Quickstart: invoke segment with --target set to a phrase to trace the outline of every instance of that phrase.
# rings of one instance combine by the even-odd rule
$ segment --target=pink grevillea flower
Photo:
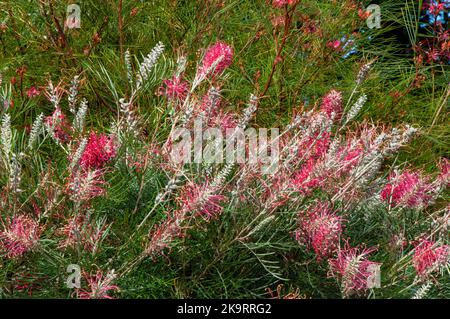
[[[300,156],[307,154],[312,158],[316,159],[320,158],[327,153],[331,142],[331,136],[330,132],[318,132],[312,136],[306,137],[304,147],[299,150]]]
[[[159,89],[159,94],[164,96],[168,98],[169,100],[182,101],[186,98],[189,89],[189,85],[187,81],[182,80],[181,76],[175,76],[171,79],[167,79],[163,81],[163,85]]]
[[[288,178],[288,171],[280,171],[271,178],[270,183],[263,181],[260,174],[258,177],[262,183],[263,189],[264,187],[264,192],[259,196],[271,211],[284,205],[288,202],[290,198],[287,189],[291,186],[291,182]]]
[[[345,247],[338,250],[336,258],[328,260],[330,267],[330,276],[338,278],[341,282],[341,287],[343,295],[347,297],[353,294],[357,294],[365,292],[368,286],[369,280],[373,273],[374,268],[380,264],[368,260],[366,256],[376,249],[365,249],[361,250],[357,248],[351,248],[347,243]]]
[[[86,169],[93,168],[99,169],[104,167],[104,166],[108,161],[116,156],[116,151],[117,147],[115,143],[114,138],[108,136],[104,134],[98,134],[91,132],[88,142],[84,151],[81,157],[80,162],[81,166]]]
[[[113,270],[104,275],[102,271],[99,270],[95,275],[84,274],[84,277],[88,284],[88,289],[77,289],[77,297],[80,299],[114,299],[109,295],[110,291],[119,291],[119,287],[112,284],[116,277]]]
[[[413,265],[416,271],[419,276],[424,277],[434,272],[439,270],[440,267],[445,266],[449,262],[450,250],[450,246],[445,245],[437,246],[436,243],[427,240],[423,240],[417,244],[414,250],[413,261]]]
[[[427,57],[428,61],[432,62],[433,61],[438,61],[440,56],[440,52],[439,50],[435,48],[431,48],[430,50],[426,52]]]
[[[343,228],[342,224],[343,219],[334,212],[333,212],[328,203],[318,202],[311,210],[307,212],[306,217],[302,211],[299,217],[299,228],[295,233],[296,240],[312,248],[315,252],[319,260],[330,255],[335,252],[339,244],[339,240],[341,236]]]
[[[336,50],[337,51],[341,49],[341,41],[339,40],[333,40],[335,41],[331,41],[327,42],[327,47],[333,50]]]
[[[40,93],[38,89],[35,87],[33,86],[31,87],[27,90],[26,95],[30,98],[32,98],[36,96],[40,95]]]
[[[154,257],[156,255],[162,252],[164,249],[169,248],[175,239],[184,237],[185,231],[185,222],[188,217],[187,212],[179,211],[175,211],[172,215],[168,217],[165,221],[153,228],[151,230],[149,234],[149,242],[145,250],[146,255]]]
[[[341,147],[338,147],[333,159],[336,165],[329,174],[333,176],[334,178],[338,178],[343,176],[351,171],[355,167],[359,164],[364,154],[364,151],[362,147],[358,142],[359,141],[351,140]]]
[[[290,5],[294,3],[297,0],[273,0],[272,4],[273,4],[274,7],[282,7],[286,5]]]
[[[321,182],[325,179],[315,175],[316,163],[313,159],[309,159],[294,176],[292,180],[292,185],[294,189],[305,195],[310,194],[312,190],[320,186]]]
[[[323,131],[325,132],[313,132],[306,136],[302,136],[297,145],[297,158],[307,160],[318,160],[322,158],[328,151],[329,147],[331,143],[331,136],[330,132]],[[290,137],[287,137],[289,143]]]
[[[70,139],[69,131],[70,133],[70,127],[66,117],[59,108],[56,108],[54,112],[51,116],[46,117],[45,124],[54,138],[59,141],[63,143],[68,142]]]
[[[89,200],[95,197],[102,196],[105,192],[104,188],[101,187],[106,183],[103,178],[104,172],[100,170],[79,170],[74,172],[69,179],[67,186],[67,192],[70,196],[71,200],[76,202],[85,201]]]
[[[9,220],[2,231],[0,231],[0,246],[6,253],[7,257],[12,258],[21,256],[25,253],[33,249],[38,243],[41,230],[38,223],[27,216],[21,215],[16,215]]]
[[[370,11],[367,11],[360,8],[359,10],[358,8],[358,15],[362,21],[363,20],[366,21],[369,17],[371,15]]]
[[[432,2],[429,6],[428,10],[432,15],[437,16],[439,15],[441,11],[445,10],[445,8],[446,4],[442,2],[443,3],[436,3]]]
[[[207,219],[213,218],[217,216],[222,212],[223,208],[220,204],[225,198],[224,196],[215,194],[214,189],[207,183],[200,185],[192,183],[188,183],[183,189],[179,201],[181,202],[183,211],[190,211],[198,214],[203,217]]]
[[[78,247],[82,247],[86,250],[91,252],[95,252],[104,234],[107,225],[103,224],[97,225],[88,220],[85,215],[78,215],[74,217],[69,219],[67,223],[60,231],[66,238],[60,243],[59,247],[61,248],[70,247],[74,248]]]
[[[228,129],[232,129],[236,128],[237,124],[238,124],[237,121],[232,115],[219,111],[216,115],[212,116],[208,124],[209,127],[216,127],[220,129],[224,132]]]
[[[342,99],[342,93],[338,91],[334,90],[331,90],[330,92],[325,95],[323,99],[320,107],[322,111],[326,113],[329,117],[335,119],[333,120],[338,121],[341,119],[343,110]]]
[[[432,186],[429,184],[416,172],[405,171],[401,173],[394,171],[389,178],[389,183],[384,188],[381,193],[381,197],[382,199],[392,203],[396,206],[402,206],[412,208],[419,208],[427,206],[432,201]]]
[[[197,107],[199,112],[203,113],[205,115],[213,115],[217,113],[220,107],[221,101],[220,92],[215,88],[211,89],[209,92],[203,96],[201,102]]]
[[[202,65],[200,67],[198,71],[198,75],[205,75],[211,71],[214,75],[219,75],[228,67],[232,64],[232,61],[234,52],[232,48],[227,44],[223,42],[218,42],[208,48],[203,59]]]
[[[168,215],[166,220],[151,230],[149,236],[149,243],[145,250],[146,255],[150,256],[154,256],[162,252],[165,248],[169,248],[175,239],[183,237],[188,223],[189,219],[195,216],[190,213],[199,215],[208,220],[217,216],[221,213],[223,208],[220,206],[220,202],[224,200],[224,196],[214,194],[215,189],[207,183],[203,185],[199,185],[192,183],[187,183],[181,192],[178,201],[182,207],[178,210],[176,210]]]
[[[438,177],[438,181],[439,183],[443,188],[448,186],[450,182],[450,162],[448,159],[444,158],[440,161],[439,166],[440,170],[440,174]]]

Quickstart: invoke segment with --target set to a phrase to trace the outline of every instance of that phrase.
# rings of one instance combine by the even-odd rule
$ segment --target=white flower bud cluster
[[[9,161],[10,156],[12,152],[12,139],[11,122],[10,115],[6,113],[5,113],[2,118],[1,125],[1,129],[0,140],[2,148],[2,150],[6,160]]]
[[[88,107],[88,103],[86,99],[83,99],[77,112],[75,117],[73,127],[74,125],[74,129],[81,133],[83,131]]]
[[[33,148],[34,144],[37,140],[38,137],[42,131],[43,127],[43,122],[44,116],[42,112],[36,119],[33,124],[30,132],[28,144],[28,148],[31,149]]]
[[[158,42],[158,43],[152,50],[144,59],[139,68],[139,73],[137,74],[136,85],[136,90],[139,90],[142,86],[144,82],[148,79],[151,72],[161,54],[163,53],[164,49],[164,45],[162,42]]]
[[[360,96],[360,97],[352,106],[347,114],[346,120],[345,124],[349,122],[357,116],[360,111],[367,101],[367,95],[364,94]]]
[[[79,88],[79,83],[80,83],[78,74],[76,75],[71,82],[71,86],[69,90],[68,102],[69,104],[69,109],[72,114],[75,114],[75,109],[77,101],[78,92]]]

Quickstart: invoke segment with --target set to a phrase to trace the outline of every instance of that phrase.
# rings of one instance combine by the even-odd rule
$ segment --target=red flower
[[[82,156],[81,155],[80,164],[84,169],[94,168],[98,169],[103,168],[108,161],[116,156],[116,145],[114,139],[104,134],[98,134],[91,132],[88,142]]]
[[[391,202],[396,206],[403,206],[413,208],[420,208],[428,205],[432,199],[431,190],[431,185],[427,184],[419,174],[415,172],[405,171],[401,173],[395,172],[389,176],[390,183],[385,186],[381,193],[381,199]]]
[[[185,232],[185,228],[188,226],[183,225],[188,218],[186,212],[180,211],[175,211],[171,214],[167,214],[168,218],[161,223],[162,224],[157,225],[150,230],[149,237],[149,242],[144,252],[149,256],[155,257],[158,254],[162,253],[163,250],[171,247],[171,245],[175,239],[184,237]]]
[[[295,175],[292,181],[293,188],[303,194],[308,194],[315,188],[319,187],[321,182],[323,179],[315,176],[314,172],[316,168],[316,164],[313,159],[309,159]]]
[[[114,298],[108,295],[109,291],[118,291],[119,287],[111,283],[116,277],[113,271],[107,273],[105,277],[100,269],[95,275],[89,275],[85,274],[85,278],[88,284],[89,289],[77,289],[77,297],[80,299],[112,299]]]
[[[202,65],[200,67],[197,74],[201,74],[205,75],[214,64],[217,63],[215,67],[212,72],[213,74],[217,75],[221,74],[224,70],[232,64],[232,61],[234,52],[232,48],[227,44],[223,42],[218,42],[208,48],[203,59]],[[216,62],[219,60],[220,58],[220,62]]]
[[[49,128],[51,133],[52,133],[53,137],[63,143],[69,141],[70,137],[69,133],[70,129],[69,125],[65,116],[58,107],[51,116],[49,116],[45,119],[45,123],[48,128]]]
[[[169,99],[174,100],[184,100],[188,92],[188,88],[189,86],[187,82],[181,79],[181,76],[175,76],[171,79],[167,79],[163,81],[163,86],[159,87],[159,92],[160,94],[165,96]]]
[[[339,244],[339,240],[341,236],[343,227],[342,226],[343,219],[331,210],[330,205],[326,203],[318,202],[306,216],[300,215],[299,221],[300,227],[295,233],[296,240],[300,242],[305,243],[314,250],[319,260],[330,255],[335,252]]]
[[[358,8],[358,16],[359,16],[361,20],[367,20],[368,18],[371,14],[369,11],[364,10],[360,8],[359,10]]]
[[[432,15],[437,16],[439,15],[441,11],[445,10],[445,3],[431,3],[429,6],[429,11]]]
[[[327,42],[327,47],[334,50],[340,50],[341,43],[340,40],[333,40],[335,41],[331,41]]]
[[[39,224],[27,216],[22,215],[18,215],[11,218],[3,231],[0,231],[0,245],[4,251],[5,250],[8,257],[12,258],[21,256],[32,249],[38,244],[40,233],[40,229]]]
[[[235,118],[231,115],[220,111],[219,112],[210,118],[209,124],[208,122],[209,127],[215,127],[219,128],[224,132],[226,132],[228,128],[229,129],[233,129],[237,126],[237,122]]]
[[[65,236],[65,239],[61,242],[59,246],[60,248],[67,247],[76,247],[79,245],[86,250],[91,252],[95,252],[102,237],[105,231],[106,225],[103,224],[97,225],[95,223],[91,223],[87,216],[81,214],[74,217],[70,218],[65,226],[61,229],[61,233]]]
[[[434,48],[433,48],[426,52],[426,54],[429,62],[430,61],[438,61],[440,53],[438,49]]]
[[[336,277],[341,280],[341,285],[342,291],[345,296],[348,296],[354,293],[359,293],[363,292],[367,289],[369,277],[373,274],[371,268],[378,264],[367,259],[367,255],[374,251],[374,249],[365,249],[361,251],[357,248],[351,248],[347,243],[345,248],[338,250],[337,257],[333,259],[329,259],[329,262],[331,270],[331,276]]]
[[[300,149],[300,153],[299,155],[306,149],[308,152],[310,157],[316,159],[321,157],[326,154],[329,148],[331,141],[331,137],[329,132],[318,132],[311,136],[306,138],[305,141],[305,148],[304,150]]]
[[[339,121],[342,115],[343,110],[342,99],[342,93],[338,91],[334,90],[331,90],[330,92],[325,95],[322,101],[320,109],[327,114],[331,119],[332,115],[333,113],[334,115],[334,120]]]
[[[282,7],[286,5],[290,5],[294,3],[296,1],[294,0],[273,0],[272,4],[273,4],[274,7]]]
[[[93,170],[83,171],[79,170],[72,174],[68,182],[67,187],[67,192],[70,196],[72,200],[77,202],[82,201],[86,201],[91,199],[95,197],[102,196],[105,192],[104,188],[101,187],[106,183],[103,178],[104,172],[100,170]]]
[[[436,247],[436,243],[427,240],[423,240],[417,244],[414,251],[413,260],[413,264],[416,271],[418,275],[423,277],[428,275],[433,272],[438,270],[442,266],[443,266],[448,262],[449,258],[450,250],[450,246],[445,245]]]
[[[192,183],[188,183],[184,188],[181,194],[180,201],[183,207],[182,210],[195,212],[208,219],[215,217],[222,212],[223,208],[220,204],[225,198],[224,196],[214,194],[214,190],[206,183],[203,185],[199,185]]]
[[[29,88],[26,93],[29,98],[32,98],[36,96],[40,95],[40,93],[38,89],[35,87],[33,86]]]

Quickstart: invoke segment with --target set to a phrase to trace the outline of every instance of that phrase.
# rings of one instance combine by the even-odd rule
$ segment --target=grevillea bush
[[[172,129],[167,131],[165,139],[142,137],[140,112],[133,108],[133,100],[152,73],[164,47],[161,43],[143,60],[131,81],[134,85],[131,97],[118,100],[118,118],[111,118],[112,127],[97,132],[83,126],[88,108],[86,100],[77,103],[79,91],[77,77],[72,82],[67,100],[73,114],[67,116],[62,110],[64,93],[62,85],[48,84],[46,95],[54,110],[51,115],[37,117],[29,133],[23,134],[13,128],[8,109],[4,109],[1,128],[3,196],[1,209],[4,214],[0,239],[3,257],[17,263],[32,263],[32,257],[52,250],[54,254],[95,257],[105,255],[110,258],[93,273],[83,272],[87,286],[78,289],[75,295],[80,298],[109,297],[109,293],[120,293],[120,287],[112,282],[123,280],[143,262],[163,262],[178,250],[190,250],[191,232],[208,232],[209,224],[221,222],[228,241],[216,253],[218,262],[233,244],[249,248],[247,254],[254,254],[268,276],[281,281],[284,274],[299,263],[313,264],[325,279],[331,279],[344,297],[368,295],[370,288],[379,290],[376,294],[394,290],[412,295],[424,285],[429,289],[445,276],[450,252],[448,243],[449,208],[428,211],[449,183],[449,161],[440,162],[441,170],[432,176],[407,168],[385,166],[386,160],[390,159],[418,133],[417,129],[406,124],[399,127],[381,127],[368,122],[357,123],[352,120],[364,107],[367,97],[363,95],[344,101],[342,92],[332,89],[310,109],[298,109],[276,138],[280,146],[278,164],[270,174],[265,174],[261,162],[192,164],[173,162],[169,156],[176,144],[173,133],[178,126],[190,128],[199,117],[206,123],[203,132],[212,127],[220,129],[248,127],[258,109],[259,98],[253,94],[241,112],[226,111],[222,106],[222,89],[207,82],[217,79],[233,61],[233,48],[220,41],[207,49],[192,82],[184,80],[185,59],[181,58],[172,80],[164,80],[158,90],[167,100],[166,109],[170,111],[164,119]],[[114,234],[114,219],[106,212],[95,211],[101,200],[108,201],[108,193],[121,169],[140,178],[132,224],[133,231],[122,238]],[[285,261],[282,241],[271,252],[273,230],[285,233],[284,240],[290,249],[300,251]],[[355,80],[354,94],[368,74],[371,64],[363,64]],[[34,183],[23,183],[23,177],[36,169]],[[145,185],[157,181],[153,194],[144,194]],[[52,164],[61,161],[66,162],[64,171],[56,172]],[[370,280],[378,275],[381,286],[369,286]],[[130,261],[120,260],[121,253],[135,255]],[[44,147],[57,148],[44,156],[41,151]]]
[[[425,171],[401,160],[398,154],[424,132],[422,128],[411,123],[382,124],[362,117],[373,98],[366,92],[366,82],[380,61],[363,59],[355,63],[350,90],[324,84],[327,93],[308,103],[294,103],[287,118],[264,124],[279,131],[266,143],[246,143],[240,154],[231,146],[232,161],[191,161],[208,150],[230,155],[230,147],[211,137],[212,130],[234,138],[239,130],[251,131],[255,127],[261,128],[256,116],[268,110],[262,108],[283,52],[286,36],[282,36],[265,86],[255,88],[246,101],[229,99],[227,77],[241,78],[241,74],[231,74],[230,68],[239,62],[241,52],[227,41],[217,40],[199,51],[198,60],[180,53],[176,60],[165,54],[165,44],[159,41],[146,56],[138,56],[125,49],[120,60],[124,71],[120,85],[113,84],[111,70],[101,64],[92,64],[71,80],[50,81],[41,87],[32,87],[24,93],[28,99],[43,98],[47,107],[35,115],[31,125],[24,126],[16,106],[12,106],[11,82],[3,81],[0,134],[0,295],[8,297],[27,296],[71,298],[196,297],[208,298],[251,297],[274,298],[409,298],[450,297],[449,267],[450,256],[448,186],[450,179],[450,161],[445,158],[437,159],[435,172]],[[284,14],[279,22],[287,32],[299,1],[272,0],[271,8]],[[89,104],[97,98],[87,86],[93,78],[105,86],[98,93],[108,97],[109,112],[101,112]],[[180,147],[180,128],[190,139],[200,132],[204,137],[191,148]],[[72,286],[67,268],[70,264],[80,268],[80,285]],[[342,45],[338,42],[325,41],[323,47],[333,51]],[[141,103],[151,94],[154,104]],[[96,117],[101,117],[100,125],[94,125]],[[174,154],[184,159],[175,161]]]

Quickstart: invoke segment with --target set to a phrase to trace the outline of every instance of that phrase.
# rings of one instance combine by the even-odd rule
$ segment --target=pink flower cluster
[[[101,196],[105,194],[105,190],[102,186],[106,183],[103,178],[104,174],[103,170],[78,170],[72,173],[68,181],[66,190],[72,200],[76,202],[88,201],[96,197]]]
[[[77,289],[77,297],[80,299],[114,299],[109,295],[110,291],[118,291],[119,287],[112,284],[112,283],[116,276],[113,272],[109,272],[105,275],[99,270],[95,275],[84,274],[85,280],[87,281],[89,288],[87,289]]]
[[[320,176],[315,176],[316,165],[316,161],[313,159],[309,159],[294,176],[292,179],[292,184],[295,189],[299,192],[305,195],[310,194],[315,188],[319,187],[324,179]]]
[[[163,85],[159,89],[159,94],[164,96],[171,100],[178,101],[182,101],[186,98],[189,88],[188,82],[184,81],[181,76],[175,76],[171,79],[167,79],[163,81]]]
[[[438,270],[442,266],[446,265],[449,261],[450,251],[450,246],[445,245],[437,246],[436,243],[427,240],[423,240],[417,244],[414,250],[413,260],[413,264],[416,271],[419,276],[425,277]]]
[[[69,247],[76,248],[79,244],[85,250],[92,252],[95,252],[98,245],[104,233],[105,229],[105,225],[101,225],[100,227],[95,227],[95,224],[91,223],[91,221],[87,219],[85,215],[78,214],[74,217],[70,218],[65,226],[61,229],[61,233],[65,236],[65,239],[60,243],[59,247]]]
[[[331,49],[336,50],[336,51],[341,50],[341,41],[339,40],[333,40],[335,41],[331,41],[327,42],[327,47]]]
[[[32,98],[40,95],[40,91],[34,86],[31,87],[27,90],[26,95],[30,98]]]
[[[113,138],[108,136],[104,134],[96,134],[95,132],[91,132],[88,142],[80,160],[80,163],[83,168],[88,169],[92,168],[97,169],[103,168],[106,163],[110,160],[116,156],[116,151],[117,147],[115,142]]]
[[[341,278],[341,288],[344,296],[349,296],[367,289],[369,279],[373,274],[372,267],[379,264],[378,263],[367,260],[367,255],[371,253],[375,249],[364,249],[352,248],[346,245],[346,247],[338,250],[336,258],[329,259],[330,269],[331,267],[331,276]]]
[[[447,187],[450,183],[450,160],[443,158],[440,162],[439,164],[440,174],[438,178],[438,182],[442,188],[443,188]]]
[[[146,255],[153,257],[161,252],[165,249],[170,248],[171,243],[178,238],[182,238],[184,234],[185,228],[184,224],[187,218],[186,212],[181,211],[177,210],[173,212],[173,216],[168,215],[166,220],[158,225],[152,228],[149,233],[149,243],[145,250]]]
[[[287,5],[291,5],[297,0],[273,0],[272,4],[273,4],[274,7],[282,7]]]
[[[334,253],[339,246],[339,241],[342,234],[343,227],[342,223],[343,219],[331,210],[329,203],[318,202],[311,210],[307,212],[305,217],[302,213],[299,217],[300,228],[295,233],[296,240],[302,243],[305,243],[314,250],[319,260]]]
[[[227,129],[231,129],[236,127],[237,126],[237,122],[235,118],[230,114],[220,111],[219,111],[211,117],[209,123],[208,122],[208,127],[213,127],[220,128],[225,133]]]
[[[146,255],[153,257],[162,253],[163,249],[170,248],[175,239],[183,237],[187,228],[189,227],[189,221],[197,216],[199,216],[207,220],[215,218],[222,212],[223,208],[220,203],[227,198],[217,193],[217,189],[213,187],[207,181],[202,184],[198,184],[190,182],[183,186],[176,201],[178,202],[180,208],[167,213],[166,219],[162,222],[151,229],[149,233],[149,242],[145,250]]]
[[[192,183],[188,183],[183,188],[177,200],[181,208],[167,214],[167,219],[163,222],[151,229],[149,236],[150,241],[145,250],[147,255],[152,256],[161,253],[165,248],[170,248],[171,243],[177,238],[181,238],[185,235],[186,224],[191,218],[198,215],[208,220],[216,217],[224,210],[220,204],[226,197],[214,193],[214,189],[207,183],[200,185]]]
[[[342,99],[342,93],[338,91],[334,90],[332,90],[327,94],[326,94],[322,101],[321,106],[321,110],[326,113],[329,117],[334,119],[334,120],[338,121],[341,119],[343,110]]]
[[[6,253],[9,258],[19,257],[31,250],[38,244],[41,230],[39,226],[39,223],[24,215],[17,215],[12,217],[2,231],[0,231],[0,246]]]
[[[70,175],[67,182],[66,192],[69,194],[71,199],[76,202],[87,201],[95,197],[104,195],[106,190],[102,187],[105,183],[104,176],[105,171],[104,167],[110,160],[116,156],[117,150],[117,145],[114,138],[105,134],[96,134],[95,132],[91,132],[83,152],[80,157],[79,162],[81,169],[75,166]]]
[[[208,183],[201,185],[196,184],[192,183],[188,183],[181,192],[179,200],[184,211],[189,211],[194,212],[207,219],[213,218],[219,215],[222,211],[223,207],[219,204],[226,199],[224,196],[214,194],[212,189]]]
[[[442,2],[440,2],[439,0],[436,2],[426,3],[428,2],[424,1],[423,6],[424,8],[428,7],[428,10],[432,15],[437,16],[441,13],[439,12],[446,10],[446,3]]]
[[[227,44],[219,41],[213,45],[208,48],[203,59],[202,64],[199,68],[198,73],[205,75],[209,72],[212,67],[215,67],[212,71],[213,75],[219,75],[227,68],[232,64],[233,56],[234,52],[232,48]],[[217,65],[213,66],[217,63]]]
[[[389,177],[389,182],[381,192],[381,198],[386,201],[390,202],[395,206],[402,206],[412,208],[421,208],[429,205],[433,197],[432,194],[433,189],[431,184],[428,184],[417,172],[413,172],[406,170],[401,173],[394,171]]]
[[[69,142],[70,138],[70,132],[71,128],[64,113],[60,110],[62,109],[56,108],[53,114],[45,118],[45,123],[47,127],[48,127],[54,138],[63,143]]]

